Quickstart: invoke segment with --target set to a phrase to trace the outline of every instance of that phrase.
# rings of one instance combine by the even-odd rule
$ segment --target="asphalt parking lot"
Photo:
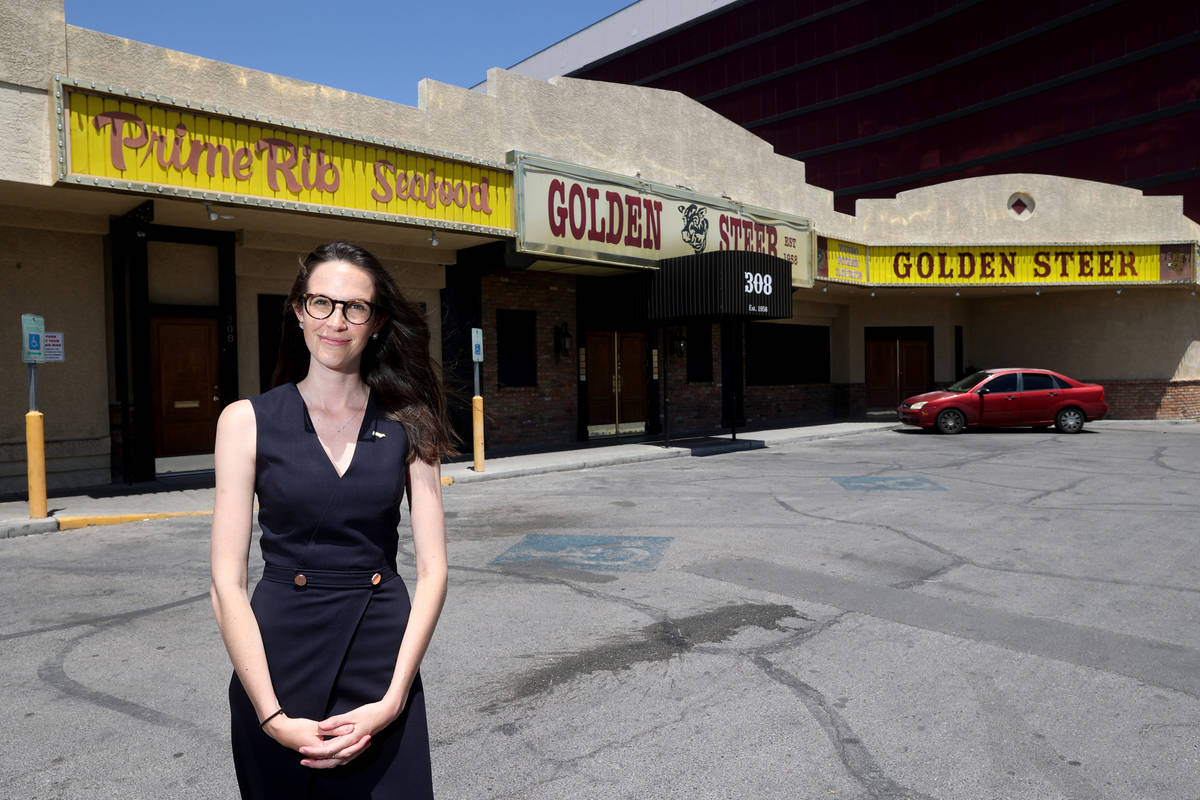
[[[445,490],[452,567],[450,597],[424,668],[437,790],[443,798],[1122,798],[1200,798],[1200,653],[1199,424],[1105,421],[1074,435],[1014,430],[939,436],[901,429],[724,454],[455,485]],[[3,665],[0,698],[14,725],[0,756],[0,798],[234,797],[225,700],[229,669],[207,602],[207,519],[179,518],[0,540]]]

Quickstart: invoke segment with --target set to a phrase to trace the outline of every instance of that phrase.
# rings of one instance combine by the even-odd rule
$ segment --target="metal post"
[[[484,435],[483,402],[480,387],[480,362],[474,362],[474,371],[475,393],[472,399],[473,436],[474,472],[484,472]]]
[[[670,412],[670,391],[668,365],[671,354],[670,350],[671,344],[668,329],[664,327],[662,331],[663,346],[661,351],[663,354],[662,361],[663,395],[664,447],[670,447],[670,426],[669,422]]]
[[[36,364],[29,363],[29,399],[30,409],[26,416],[27,481],[28,489],[29,515],[32,520],[48,517],[46,486],[44,428],[44,415],[37,409]]]

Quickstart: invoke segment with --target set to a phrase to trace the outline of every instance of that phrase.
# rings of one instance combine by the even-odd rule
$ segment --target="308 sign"
[[[773,290],[773,280],[770,274],[757,273],[746,271],[744,275],[745,282],[744,293],[769,296]],[[764,304],[749,303],[747,311],[756,312],[766,312],[769,308]]]

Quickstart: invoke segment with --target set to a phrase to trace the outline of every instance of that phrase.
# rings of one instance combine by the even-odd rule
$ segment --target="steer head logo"
[[[678,210],[683,214],[684,226],[681,232],[682,240],[698,254],[703,252],[705,248],[709,223],[705,216],[707,209],[694,204],[686,206],[679,206]]]

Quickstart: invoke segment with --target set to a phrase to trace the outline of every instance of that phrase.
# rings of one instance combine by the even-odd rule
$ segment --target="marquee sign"
[[[817,277],[831,281],[858,284],[867,284],[869,276],[868,248],[864,245],[821,236],[817,240],[817,262],[816,273]]]
[[[184,104],[145,93],[108,93],[61,81],[56,85],[56,111],[66,136],[60,136],[58,180],[158,195],[411,222],[437,227],[507,235],[512,234],[512,174],[506,166],[394,145],[380,139],[357,137],[339,132],[307,129],[290,123],[189,102]]]
[[[874,286],[906,286],[1063,285],[1195,283],[1195,244],[1050,244],[1023,246],[895,245],[866,245],[818,236],[816,277],[823,280]]]
[[[791,265],[791,286],[812,286],[812,227],[808,220],[738,204],[724,198],[713,198],[682,189],[520,153],[512,153],[509,160],[515,162],[517,206],[517,250],[616,265],[652,268],[664,259],[722,251],[752,252],[782,258]]]
[[[961,247],[955,246],[904,245],[873,246],[869,247],[870,281],[873,285],[1062,285],[1162,283],[1193,282],[1194,272],[1191,245],[1122,244],[1090,245],[978,246]]]

